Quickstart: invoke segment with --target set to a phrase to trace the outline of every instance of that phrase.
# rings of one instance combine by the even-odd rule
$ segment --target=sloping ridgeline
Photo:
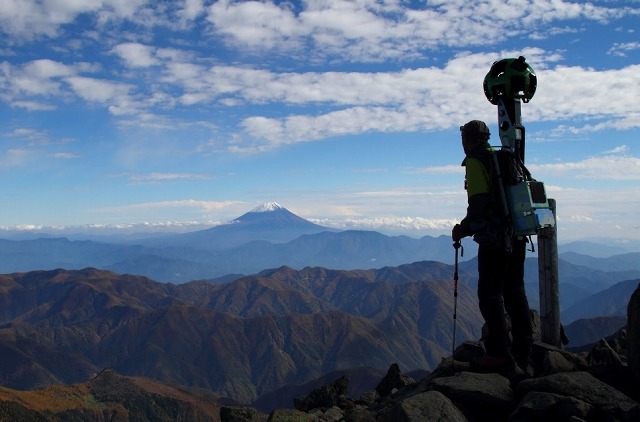
[[[251,403],[262,395],[289,385],[301,385],[332,371],[350,369],[384,371],[394,361],[406,369],[432,370],[450,352],[452,339],[453,292],[451,266],[434,262],[419,262],[404,266],[362,271],[333,271],[320,268],[308,268],[298,271],[283,267],[221,285],[200,281],[178,285],[159,283],[145,277],[117,274],[97,269],[38,271],[0,276],[0,384],[13,389],[30,389],[53,384],[86,382],[106,367],[124,375],[143,376],[166,382],[208,389],[242,403]],[[472,277],[462,273],[459,288],[457,342],[479,338],[481,319],[477,307]]]

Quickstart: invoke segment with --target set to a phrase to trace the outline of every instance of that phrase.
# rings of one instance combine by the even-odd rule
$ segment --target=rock
[[[568,372],[577,370],[576,365],[565,358],[563,354],[558,351],[549,350],[545,352],[544,356],[542,374],[547,375],[562,372]]]
[[[376,420],[376,413],[362,406],[357,406],[352,409],[346,411],[343,419],[344,422],[368,422]]]
[[[380,397],[379,393],[375,390],[371,390],[362,394],[360,398],[360,402],[366,405],[371,405],[375,403]]]
[[[511,389],[509,380],[501,375],[494,373],[481,373],[461,372],[450,377],[439,378],[432,381],[431,386],[433,390],[440,392],[453,401],[460,404],[476,413],[494,412],[501,415],[507,415],[515,408],[517,403],[513,390]]]
[[[605,339],[602,339],[596,343],[590,352],[587,360],[591,367],[607,367],[619,370],[624,366],[619,354],[613,349]]]
[[[595,412],[599,415],[610,415],[620,421],[635,421],[640,420],[640,405],[624,394],[599,380],[587,372],[581,371],[560,373],[522,381],[518,386],[517,391],[520,395],[525,395],[530,392],[545,392],[569,396],[589,404],[595,408]]]
[[[568,421],[572,417],[580,418],[578,420],[588,420],[593,410],[593,406],[578,399],[558,394],[532,391],[528,393],[521,401],[516,409],[509,417],[509,421],[518,422],[536,422],[545,420],[562,421]]]
[[[534,341],[532,349],[532,360],[534,363],[534,370],[536,374],[547,375],[571,368],[570,370],[584,370],[590,366],[584,356],[564,351],[558,347],[537,341]],[[549,352],[560,354],[569,364],[566,363],[557,356],[549,356]]]
[[[640,383],[640,284],[632,295],[628,305],[627,312],[628,321],[627,332],[627,358],[630,371],[636,383]]]
[[[342,420],[344,415],[342,410],[338,407],[337,406],[333,406],[325,411],[322,416],[322,420],[328,422],[336,422]]]
[[[255,409],[248,407],[221,407],[220,412],[220,418],[221,422],[250,422],[257,421],[256,417],[258,413]]]
[[[296,409],[305,412],[318,408],[326,409],[350,401],[347,396],[349,384],[349,379],[348,375],[345,375],[340,378],[331,384],[314,389],[309,395],[299,398],[294,400],[294,405]]]
[[[482,357],[485,353],[485,349],[483,343],[478,341],[473,342],[471,341],[466,341],[461,344],[454,350],[453,357],[454,360],[462,362],[471,362],[475,358]]]
[[[507,422],[552,421],[584,422],[601,421],[607,422],[640,421],[640,382],[638,378],[640,351],[640,325],[640,286],[629,305],[629,326],[611,337],[597,343],[590,352],[572,353],[536,340],[533,346],[530,369],[525,372],[519,368],[499,373],[475,373],[470,371],[469,359],[484,354],[484,347],[481,342],[465,342],[455,349],[453,355],[441,361],[437,368],[418,382],[402,374],[397,364],[392,364],[376,388],[363,394],[357,402],[347,396],[349,380],[344,377],[295,401],[297,410],[281,410],[270,414],[269,422],[299,421],[304,422],[399,422],[430,421]],[[636,371],[632,378],[630,368]]]
[[[467,418],[463,414],[452,402],[449,398],[437,391],[427,391],[413,396],[406,399],[397,404],[380,419],[380,422],[413,422],[434,421],[467,422]]]
[[[397,363],[393,363],[388,370],[387,373],[375,389],[382,398],[390,394],[395,390],[398,390],[415,383],[415,381],[411,378],[402,374],[400,371],[399,365]]]
[[[267,420],[267,422],[318,422],[321,420],[313,415],[294,409],[277,409],[272,411]]]
[[[389,391],[387,395],[381,397],[375,389],[367,393],[357,402],[346,398],[347,384],[341,379],[323,388],[315,390],[306,399],[322,399],[306,402],[309,407],[313,403],[324,405],[305,412],[289,410],[270,415],[270,422],[294,421],[311,422],[343,421],[347,422],[462,421],[481,422],[560,421],[579,422],[603,421],[607,422],[640,420],[640,405],[637,401],[639,388],[637,383],[624,390],[595,377],[602,372],[612,372],[612,368],[625,361],[624,356],[615,357],[616,350],[603,344],[590,354],[575,354],[538,342],[534,348],[533,362],[536,367],[545,369],[548,374],[528,375],[516,369],[499,374],[470,372],[468,363],[457,361],[451,357],[444,359],[433,372],[418,382],[402,376],[397,365],[392,365],[379,386],[382,391]],[[473,351],[477,346],[471,345]]]

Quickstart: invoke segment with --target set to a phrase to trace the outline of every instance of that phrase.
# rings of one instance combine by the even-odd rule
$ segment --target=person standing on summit
[[[511,369],[517,364],[523,369],[527,368],[532,346],[532,326],[528,302],[524,287],[524,265],[526,250],[526,238],[512,236],[510,227],[498,211],[498,196],[495,191],[492,170],[493,150],[489,144],[490,132],[486,124],[478,120],[472,120],[460,128],[463,148],[466,156],[462,164],[465,168],[465,187],[467,191],[468,201],[467,213],[461,222],[453,227],[452,238],[457,243],[464,237],[471,236],[478,244],[478,291],[479,307],[486,324],[488,333],[484,339],[486,355],[472,361],[472,368],[487,372]],[[509,314],[512,324],[512,341],[510,345],[506,328],[505,311]]]

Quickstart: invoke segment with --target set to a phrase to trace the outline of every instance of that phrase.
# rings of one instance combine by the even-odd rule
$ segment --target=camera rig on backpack
[[[485,77],[483,85],[485,95],[490,102],[498,107],[498,125],[501,144],[500,159],[494,153],[494,161],[499,183],[504,215],[511,223],[514,235],[521,236],[535,235],[540,228],[555,226],[555,218],[549,204],[543,183],[535,180],[524,165],[525,151],[525,130],[521,120],[521,102],[528,103],[534,95],[537,87],[537,78],[534,71],[523,56],[495,61]],[[503,162],[511,162],[511,166],[505,166]]]

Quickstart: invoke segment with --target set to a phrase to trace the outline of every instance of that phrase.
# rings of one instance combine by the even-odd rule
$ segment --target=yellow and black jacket
[[[485,143],[468,153],[461,165],[465,167],[465,189],[467,190],[468,204],[466,216],[460,223],[465,236],[474,235],[474,240],[481,243],[475,235],[484,235],[489,228],[503,234],[505,222],[499,216],[497,209],[496,194],[494,186],[493,157],[493,150],[489,144]],[[503,238],[500,234],[497,238]]]

